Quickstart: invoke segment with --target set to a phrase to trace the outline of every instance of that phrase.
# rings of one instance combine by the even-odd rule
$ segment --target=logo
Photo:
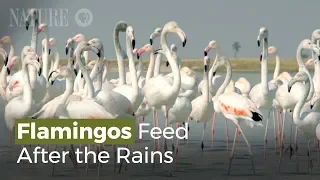
[[[75,16],[75,20],[78,25],[82,27],[86,27],[90,25],[91,24],[93,20],[93,16],[91,11],[87,9],[83,8],[84,9],[80,9],[76,12]]]

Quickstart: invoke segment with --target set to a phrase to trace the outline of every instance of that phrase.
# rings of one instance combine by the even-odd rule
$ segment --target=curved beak
[[[204,56],[207,56],[209,51],[212,49],[210,48],[212,47],[208,46],[204,49]]]
[[[149,42],[150,40],[150,45],[154,44],[153,43],[153,39],[151,37],[150,39]]]
[[[7,66],[8,62],[8,56],[6,56],[5,61],[5,66]]]
[[[169,61],[166,61],[166,66],[167,68],[170,64]]]
[[[261,63],[262,59],[263,56],[261,52],[260,57],[260,61]]]
[[[296,79],[294,78],[293,78],[289,81],[288,86],[288,92],[290,93],[292,86],[296,83]]]
[[[11,69],[7,68],[7,75],[10,75],[10,70]]]
[[[140,48],[137,52],[137,59],[140,59],[140,56],[145,52],[145,48]]]
[[[51,52],[51,49],[49,48],[48,53],[50,56]]]
[[[135,45],[136,43],[134,38],[133,37],[131,44],[132,42],[132,49],[135,49]]]
[[[182,42],[182,45],[184,48],[187,42],[187,38],[186,35],[182,29],[181,28],[177,28],[177,33],[180,38]]]
[[[42,73],[42,68],[40,66],[38,74],[40,77]]]
[[[67,46],[65,50],[66,55],[68,55],[69,49]]]
[[[96,55],[100,58],[101,57],[101,53],[99,49],[97,47],[93,46],[90,45],[90,49],[95,53],[96,53]]]
[[[260,32],[257,38],[257,46],[260,47],[261,41],[261,35]]]
[[[25,20],[26,26],[26,30],[28,30],[30,25],[31,17],[30,13],[27,17],[26,22]]]

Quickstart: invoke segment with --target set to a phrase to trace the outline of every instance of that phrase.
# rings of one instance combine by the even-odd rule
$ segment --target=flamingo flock
[[[217,41],[213,40],[204,48],[203,67],[203,80],[198,80],[196,72],[189,67],[181,67],[183,60],[179,57],[178,46],[173,43],[169,48],[166,37],[170,33],[177,34],[184,48],[187,44],[187,35],[175,21],[168,22],[163,28],[156,28],[149,37],[151,42],[140,48],[136,48],[135,29],[125,21],[121,21],[116,24],[114,30],[114,46],[117,58],[119,79],[108,79],[108,61],[104,56],[104,49],[103,42],[97,38],[89,40],[82,34],[78,34],[66,40],[65,53],[68,57],[68,62],[66,66],[60,66],[60,54],[57,49],[58,43],[55,38],[49,38],[49,27],[45,24],[39,24],[39,13],[37,9],[31,9],[26,20],[26,30],[29,30],[30,24],[34,24],[32,31],[31,44],[24,47],[21,52],[21,56],[15,56],[14,44],[8,35],[0,39],[0,58],[4,62],[0,76],[0,104],[5,110],[4,117],[8,132],[10,144],[16,118],[21,118],[106,119],[129,118],[137,117],[137,123],[144,122],[147,115],[153,113],[153,126],[159,127],[158,113],[162,111],[165,118],[165,127],[176,125],[176,127],[185,126],[190,120],[203,123],[201,150],[205,148],[204,141],[206,125],[212,118],[212,125],[211,130],[213,147],[215,128],[216,114],[222,114],[225,119],[225,131],[227,150],[229,141],[228,122],[232,122],[236,128],[229,160],[229,168],[228,173],[230,173],[237,138],[241,135],[246,143],[251,160],[253,174],[255,170],[252,148],[243,130],[243,126],[254,128],[264,127],[264,146],[266,159],[267,134],[270,115],[273,114],[274,128],[275,150],[279,147],[279,169],[280,171],[284,142],[284,131],[286,116],[290,115],[292,119],[288,150],[291,158],[293,151],[297,153],[297,137],[298,129],[308,140],[308,162],[311,154],[310,140],[315,140],[319,154],[320,126],[320,81],[319,77],[320,67],[320,29],[315,30],[312,34],[311,39],[303,39],[297,49],[296,58],[299,69],[298,73],[292,77],[288,72],[280,72],[280,59],[278,51],[275,46],[269,46],[268,35],[268,29],[264,27],[260,28],[257,37],[257,46],[262,48],[260,59],[261,67],[261,81],[254,85],[243,77],[233,80],[231,62],[228,57],[222,55]],[[272,79],[267,79],[269,55],[275,55],[276,65]],[[143,74],[143,63],[141,58],[144,53],[149,53],[149,64],[145,78]],[[164,151],[168,151],[167,141],[163,138],[163,145],[158,138],[153,144],[155,150],[160,150],[162,146]],[[171,73],[165,74],[160,72],[160,66],[163,58],[171,69]],[[119,41],[120,32],[125,34],[126,40],[126,52],[122,48]],[[302,50],[312,52],[312,58],[304,63],[302,57]],[[176,160],[180,141],[177,139],[175,145],[172,141],[172,148]],[[296,149],[291,148],[292,124],[296,126],[294,142]],[[41,42],[41,52],[37,52],[37,46],[38,38],[42,33],[45,37]],[[210,59],[208,55],[211,50],[215,50],[216,56],[210,68]],[[89,50],[96,54],[97,59],[91,61],[87,58]],[[219,67],[226,67],[226,74],[217,75]],[[307,66],[314,66],[314,76],[312,78]],[[129,71],[125,72],[125,58],[129,60]],[[160,37],[160,45],[155,48],[154,39]],[[19,70],[12,74],[12,68],[17,63]],[[307,162],[310,174],[312,170],[312,163]],[[9,54],[4,48],[9,45]],[[266,110],[267,114],[263,115],[262,110]],[[75,160],[70,157],[75,166]],[[297,158],[297,172],[299,167]]]

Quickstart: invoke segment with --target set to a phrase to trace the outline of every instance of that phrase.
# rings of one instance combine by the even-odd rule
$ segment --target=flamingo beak
[[[51,49],[49,47],[49,51],[48,49],[49,52],[48,53],[50,56],[51,52]]]
[[[149,42],[150,40],[150,45],[154,44],[153,43],[153,39],[151,37],[150,39]]]
[[[75,70],[74,68],[74,72],[77,77],[77,73],[78,73],[76,68]]]
[[[208,70],[208,65],[204,65],[204,71],[207,72]]]
[[[26,29],[28,32],[29,26],[29,21],[26,21]]]
[[[169,61],[166,61],[166,66],[167,68],[170,64]]]
[[[10,70],[11,69],[7,68],[7,74],[10,75]]]
[[[136,45],[135,40],[136,39],[133,39],[132,42],[132,49],[135,49],[135,43]]]
[[[66,54],[67,55],[68,55],[69,49],[67,46],[65,50]]]
[[[260,46],[260,40],[257,40],[257,44],[259,48]]]

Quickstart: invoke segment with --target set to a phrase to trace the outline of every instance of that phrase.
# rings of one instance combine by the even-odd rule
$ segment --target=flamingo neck
[[[74,49],[72,48],[68,48],[70,52],[69,51],[69,55],[67,67],[71,70],[73,71],[74,67],[73,65],[74,61],[73,57]]]
[[[280,72],[280,59],[278,53],[277,53],[275,57],[276,61],[276,65],[274,70],[273,79],[275,79],[279,76]]]
[[[114,30],[114,45],[116,53],[117,60],[118,64],[119,72],[119,84],[120,86],[125,84],[126,82],[125,72],[124,59],[121,52],[122,52],[121,46],[119,40],[119,34],[120,30],[116,27]]]
[[[152,76],[155,66],[155,58],[153,52],[151,52],[150,55],[150,57],[148,69],[146,75],[146,81],[145,79],[146,83]]]
[[[162,57],[163,56],[162,53],[161,53],[157,54],[157,56],[155,62],[154,72],[154,76],[156,76],[160,74],[160,70]]]
[[[24,84],[23,89],[23,94],[24,104],[26,109],[26,113],[27,111],[28,113],[31,108],[32,100],[32,88],[30,84],[30,82],[28,70],[27,66],[28,66],[27,64],[23,63],[22,66],[22,71]],[[28,65],[31,66],[33,65]],[[31,69],[30,67],[29,69]]]
[[[209,71],[209,83],[210,81],[209,86],[209,90],[213,89],[212,88],[212,84],[213,74],[213,66],[214,68],[213,64],[215,63],[213,63]],[[216,54],[215,61],[213,62],[215,62],[219,59],[221,55],[220,53],[220,49],[218,46],[216,49]]]
[[[73,92],[73,88],[74,80],[72,75],[68,75],[66,78],[66,87],[65,91],[62,96],[60,103],[61,104],[65,105],[70,96]]]
[[[269,89],[268,86],[267,74],[268,72],[268,63],[267,65],[268,56],[267,52],[268,48],[268,43],[265,38],[264,40],[263,38],[263,44],[262,42],[263,49],[261,63],[261,80],[262,94],[265,96],[269,95],[268,94]]]
[[[165,30],[163,30],[161,34],[161,38],[160,43],[161,41],[161,47],[164,52],[167,59],[169,63],[172,70],[173,78],[173,84],[170,92],[172,93],[170,95],[175,98],[177,97],[180,89],[181,83],[181,78],[179,69],[177,63],[173,58],[170,50],[167,44],[167,36],[168,32],[166,28]]]
[[[223,83],[218,90],[215,96],[216,98],[220,96],[220,95],[224,93],[225,90],[229,84],[231,80],[232,75],[232,71],[230,62],[231,61],[227,60],[225,62],[226,71],[227,71],[225,79]]]
[[[141,58],[138,63],[138,67],[137,70],[138,68],[137,73],[137,79],[140,79],[141,75],[142,77],[143,67],[143,61]]]
[[[297,62],[299,66],[299,71],[301,70],[305,71],[310,79],[312,79],[311,75],[305,66],[302,59],[302,49],[303,51],[302,45],[299,45],[297,51],[296,56]],[[307,92],[309,92],[308,96],[306,100],[307,101],[311,100],[312,96],[313,97],[315,89],[314,91],[314,85],[312,81],[311,80],[310,87],[310,91]]]
[[[132,93],[132,99],[135,103],[137,99],[139,94],[138,93],[138,84],[137,73],[135,68],[135,64],[133,58],[133,49],[131,41],[129,36],[127,34],[126,39],[126,45],[127,55],[129,62],[129,68],[131,79]]]
[[[105,61],[103,68],[104,67],[103,73],[102,76],[102,82],[109,81],[108,72],[108,65],[109,61],[106,59],[105,58],[106,63]]]
[[[37,54],[37,45],[38,35],[38,31],[37,33],[38,27],[39,25],[37,21],[35,19],[34,24],[34,26],[32,34],[31,45],[31,46],[36,54]]]
[[[88,85],[88,98],[92,99],[94,95],[94,88],[92,82],[86,69],[82,63],[81,60],[80,55],[81,57],[81,50],[77,50],[76,55],[77,60],[79,68],[80,69],[82,74],[83,74],[84,80],[85,80],[87,85]]]
[[[302,107],[304,106],[307,101],[308,92],[311,90],[310,86],[312,83],[312,82],[309,77],[305,83],[305,87],[306,87],[304,91],[302,92],[303,94],[299,100],[298,101],[294,109],[293,114],[293,120],[296,125],[298,125],[304,122],[301,119],[301,115],[300,117]]]
[[[53,71],[58,69],[59,67],[60,57],[59,52],[58,52],[56,47],[54,47],[55,54],[54,55],[54,65],[53,63],[52,69]]]
[[[209,85],[208,76],[208,72],[204,70],[203,76],[204,86],[204,91],[203,89],[202,97],[206,98],[205,99],[205,102],[209,102]]]
[[[3,65],[0,76],[0,82],[1,88],[5,90],[7,86],[7,66]]]
[[[46,39],[43,55],[42,54],[43,58],[43,67],[42,74],[45,78],[47,81],[48,77],[48,73],[49,69],[48,68],[49,64],[48,60],[49,62],[48,56],[49,42],[48,33],[49,35],[48,31],[45,31],[45,39]]]

